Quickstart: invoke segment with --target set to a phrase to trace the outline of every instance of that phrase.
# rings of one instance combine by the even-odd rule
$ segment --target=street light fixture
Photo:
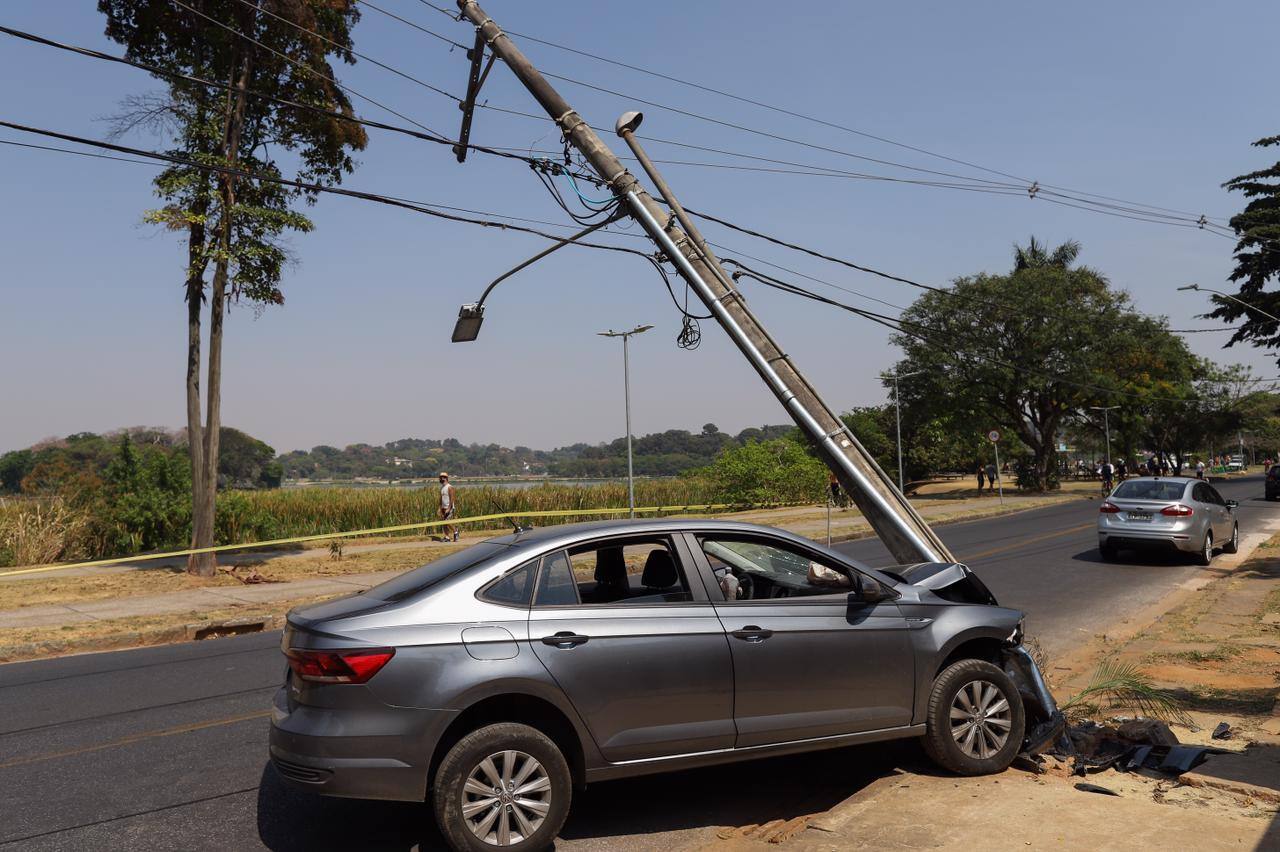
[[[462,305],[451,338],[452,343],[470,342],[477,339],[484,316],[484,303],[491,292],[499,283],[518,272],[563,247],[570,244],[615,221],[617,216],[611,216],[559,241],[499,276],[486,287],[478,302]]]
[[[1109,411],[1119,408],[1119,404],[1110,406],[1089,406],[1090,410],[1101,410],[1104,414],[1104,425],[1106,445],[1105,455],[1107,464],[1111,464],[1111,449],[1109,433]]]
[[[613,338],[621,337],[623,341],[624,367],[624,395],[626,434],[628,492],[629,514],[631,518],[635,518],[634,479],[632,445],[632,435],[630,411],[629,368],[629,338],[634,335],[640,334],[654,327],[651,325],[639,325],[629,331],[616,332],[611,329],[606,332],[599,332],[598,336]]]
[[[898,382],[900,378],[906,378],[919,375],[924,371],[914,371],[906,374],[882,374],[882,378],[889,378],[893,381],[896,418],[896,425],[898,468],[898,477],[899,491],[904,493],[904,477],[903,454],[901,431],[901,419],[900,402]]]
[[[1275,322],[1280,323],[1280,318],[1234,296],[1223,291],[1205,287],[1193,283],[1179,287],[1176,290],[1183,291],[1191,290],[1189,291],[1207,292],[1215,294],[1228,300],[1233,301]]]

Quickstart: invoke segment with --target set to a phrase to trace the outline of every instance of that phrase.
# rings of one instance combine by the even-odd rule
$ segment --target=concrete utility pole
[[[596,333],[600,336],[612,338],[620,337],[623,341],[624,367],[624,397],[627,459],[627,478],[628,484],[629,514],[630,518],[635,518],[635,504],[632,441],[632,434],[630,412],[629,367],[629,337],[649,330],[654,326],[648,325],[640,325],[629,331],[623,332],[615,332],[611,329],[606,332]]]
[[[634,112],[620,118],[616,130],[627,141],[672,210],[674,217],[661,208],[585,121],[581,118],[474,0],[456,0],[463,16],[475,24],[492,52],[501,58],[598,174],[664,252],[814,445],[897,561],[954,561],[950,552],[852,434],[824,402],[752,314],[731,281],[632,134],[642,117]]]
[[[905,492],[904,482],[903,452],[901,430],[901,412],[899,390],[899,379],[919,375],[921,371],[916,371],[908,374],[885,374],[885,378],[891,378],[893,382],[896,424],[896,434],[898,469],[898,483],[899,491]]]
[[[1111,406],[1090,406],[1090,410],[1101,410],[1104,415],[1104,431],[1106,444],[1105,449],[1105,460],[1109,465],[1111,461],[1111,448],[1109,432],[1109,411],[1121,407],[1117,405]]]

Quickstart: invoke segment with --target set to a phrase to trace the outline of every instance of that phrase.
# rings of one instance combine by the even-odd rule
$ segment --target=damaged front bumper
[[[1036,662],[1021,642],[1021,635],[1015,635],[1014,642],[1004,648],[1004,670],[1015,683],[1022,698],[1027,722],[1021,754],[1034,755],[1047,749],[1065,732],[1066,721],[1047,685]]]

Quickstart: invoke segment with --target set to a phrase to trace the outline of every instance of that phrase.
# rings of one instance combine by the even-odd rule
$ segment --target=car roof
[[[1124,482],[1143,481],[1172,481],[1186,483],[1201,481],[1208,482],[1204,480],[1195,477],[1181,476],[1143,476],[1141,477],[1127,477]]]
[[[553,545],[562,546],[606,535],[655,534],[682,532],[714,532],[748,534],[763,534],[789,539],[812,547],[816,543],[778,528],[735,521],[700,518],[680,517],[655,519],[615,519],[533,528],[490,539],[487,541],[519,548],[541,548]]]

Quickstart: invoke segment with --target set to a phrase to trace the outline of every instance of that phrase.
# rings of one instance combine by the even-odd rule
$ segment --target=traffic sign
[[[999,430],[992,429],[986,434],[989,440],[994,443],[999,441],[1001,436]]]

